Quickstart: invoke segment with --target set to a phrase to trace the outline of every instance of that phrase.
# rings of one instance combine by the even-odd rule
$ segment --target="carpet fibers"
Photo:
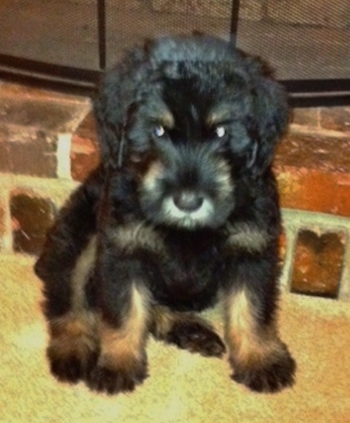
[[[33,259],[12,255],[0,255],[0,379],[1,383],[0,400],[0,423],[15,423],[21,422],[40,423],[72,422],[91,423],[155,423],[209,423],[213,422],[286,423],[346,423],[350,421],[350,305],[332,300],[321,299],[285,294],[281,300],[280,323],[282,337],[289,347],[298,364],[297,380],[294,387],[277,394],[255,394],[230,380],[228,363],[225,359],[205,358],[150,340],[148,347],[149,369],[150,377],[134,393],[110,396],[90,392],[83,383],[72,386],[57,382],[49,373],[45,355],[47,336],[45,322],[40,312],[41,286],[32,269]],[[221,332],[220,311],[214,310],[207,314]]]

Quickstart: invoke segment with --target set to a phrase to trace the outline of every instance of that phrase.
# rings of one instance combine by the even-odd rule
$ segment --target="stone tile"
[[[291,286],[292,292],[336,298],[338,294],[343,267],[346,238],[346,234],[342,232],[321,232],[316,229],[311,229],[301,229],[298,234],[293,264],[292,282]]]
[[[320,117],[319,118],[320,113],[319,108],[295,108],[292,110],[291,117],[291,123],[299,125],[318,128],[320,125],[319,121]]]
[[[348,132],[350,138],[350,107],[329,107],[327,108],[320,108],[320,124],[323,129],[340,131],[343,132]]]
[[[38,254],[43,246],[48,228],[52,225],[54,218],[55,211],[54,206],[50,199],[46,198],[41,198],[31,191],[21,190],[19,189],[12,191],[10,199],[10,208],[12,225],[13,243],[14,251],[30,254]]]

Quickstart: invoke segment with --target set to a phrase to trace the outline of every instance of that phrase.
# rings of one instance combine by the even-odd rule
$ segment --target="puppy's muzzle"
[[[235,206],[233,197],[234,185],[231,175],[231,167],[224,157],[220,156],[215,146],[196,143],[192,145],[188,143],[176,146],[171,142],[162,141],[163,143],[155,142],[153,152],[155,159],[149,166],[141,179],[140,194],[140,204],[147,218],[156,223],[187,229],[202,228],[206,227],[215,228],[223,224]]]

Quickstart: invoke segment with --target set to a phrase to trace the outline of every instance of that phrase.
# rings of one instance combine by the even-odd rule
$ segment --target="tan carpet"
[[[283,335],[298,363],[297,383],[294,388],[275,395],[255,394],[230,381],[228,363],[224,360],[204,358],[152,341],[148,348],[151,375],[138,390],[130,394],[110,397],[90,392],[83,384],[72,386],[61,384],[49,375],[44,353],[47,335],[44,321],[40,313],[40,284],[31,270],[32,260],[28,258],[0,255],[0,384],[0,422],[13,423],[21,422],[40,423],[72,422],[93,423],[154,423],[241,422],[286,423],[290,422],[345,423],[350,422],[350,305],[329,300],[286,295],[281,304],[281,328]],[[219,311],[212,311],[209,316],[219,323]]]

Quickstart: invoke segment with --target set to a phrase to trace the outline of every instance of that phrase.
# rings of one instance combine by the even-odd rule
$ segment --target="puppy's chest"
[[[165,240],[163,252],[157,256],[157,275],[153,282],[154,292],[163,302],[181,307],[189,303],[198,303],[198,308],[200,308],[203,301],[203,307],[209,305],[204,303],[210,303],[217,292],[223,267],[223,259],[220,253],[219,245],[211,239],[206,239],[201,236],[192,234],[184,236],[171,236]]]
[[[165,249],[163,254],[160,258],[160,261],[164,275],[173,280],[195,281],[199,278],[203,280],[203,284],[205,280],[211,279],[213,272],[211,271],[220,265],[221,261],[217,246],[206,246],[206,247],[195,245],[172,245]]]
[[[180,309],[202,309],[213,303],[220,283],[224,265],[224,258],[222,252],[222,242],[221,235],[208,231],[190,232],[156,228],[143,222],[135,222],[129,225],[117,228],[111,236],[122,254],[138,257],[145,272],[145,281],[149,286],[155,299],[159,302]]]

